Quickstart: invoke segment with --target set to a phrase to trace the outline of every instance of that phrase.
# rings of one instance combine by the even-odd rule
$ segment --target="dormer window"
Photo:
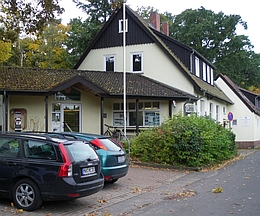
[[[132,61],[131,70],[134,72],[142,72],[143,70],[143,53],[132,53],[131,56],[131,63]]]
[[[123,19],[122,19],[120,20],[119,21],[119,33],[123,33]],[[128,19],[125,19],[125,32],[128,32]]]
[[[104,56],[104,70],[107,71],[115,71],[115,55],[108,55]]]

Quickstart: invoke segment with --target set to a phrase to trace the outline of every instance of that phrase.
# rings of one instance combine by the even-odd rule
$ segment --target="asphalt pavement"
[[[256,150],[239,150],[240,154],[243,158],[219,170],[213,170],[205,172],[199,172],[147,167],[131,165],[128,174],[113,184],[106,184],[104,188],[99,192],[90,196],[67,202],[45,202],[39,210],[32,212],[27,212],[19,210],[12,206],[10,200],[0,199],[0,210],[2,216],[11,215],[20,215],[27,216],[36,215],[53,216],[66,215],[93,216],[98,215],[103,216],[126,215],[130,216],[141,215],[201,215],[199,216],[208,215],[260,215],[260,190],[258,186],[260,175],[260,151]],[[212,193],[214,189],[223,190],[218,193]]]

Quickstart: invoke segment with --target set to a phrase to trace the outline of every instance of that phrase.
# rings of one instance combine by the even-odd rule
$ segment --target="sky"
[[[159,10],[159,13],[169,12],[173,15],[177,15],[181,13],[187,9],[197,9],[203,6],[207,10],[211,10],[217,13],[221,11],[226,15],[237,14],[235,15],[240,15],[243,21],[247,22],[248,28],[246,31],[241,28],[236,29],[237,34],[243,34],[249,37],[249,39],[254,46],[254,50],[256,53],[260,53],[260,39],[259,20],[259,10],[258,1],[256,0],[239,1],[235,0],[178,0],[179,1],[173,0],[127,0],[126,4],[135,10],[139,7],[143,6],[145,7],[150,6],[155,8]],[[67,24],[71,18],[76,18],[80,17],[85,18],[86,14],[81,11],[82,10],[76,8],[76,4],[71,1],[73,0],[62,0],[60,4],[64,7],[65,11],[61,18],[63,24]]]

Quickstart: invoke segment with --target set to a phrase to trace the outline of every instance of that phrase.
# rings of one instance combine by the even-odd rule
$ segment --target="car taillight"
[[[61,151],[62,157],[64,162],[61,166],[59,171],[58,174],[59,177],[67,177],[72,176],[72,163],[69,156],[67,151],[63,144],[61,143],[59,143],[59,147]]]
[[[91,144],[101,149],[106,150],[107,150],[107,148],[100,140],[96,138],[96,139],[90,141]]]

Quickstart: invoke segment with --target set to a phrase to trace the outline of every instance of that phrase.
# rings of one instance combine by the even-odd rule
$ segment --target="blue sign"
[[[233,114],[234,113],[230,112],[228,114],[228,120],[231,121],[233,120]]]

